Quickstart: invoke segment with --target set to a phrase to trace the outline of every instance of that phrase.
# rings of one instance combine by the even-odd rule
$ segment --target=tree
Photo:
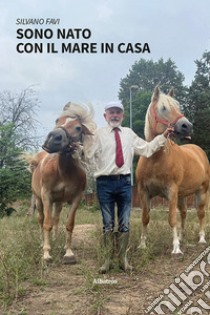
[[[0,215],[3,215],[9,204],[22,197],[27,195],[31,191],[30,186],[30,175],[26,168],[26,166],[21,158],[22,152],[30,148],[36,148],[36,143],[35,138],[30,135],[34,131],[36,126],[36,122],[34,118],[37,105],[37,100],[34,96],[34,91],[31,89],[26,89],[19,94],[13,95],[7,91],[0,94],[0,114],[1,112],[0,121]]]
[[[197,68],[194,79],[190,87],[189,94],[189,105],[186,109],[191,120],[193,124],[193,130],[194,130],[192,138],[192,142],[198,145],[203,148],[206,152],[210,160],[210,143],[209,139],[210,129],[210,51],[203,54],[201,59],[195,61]]]
[[[132,128],[140,137],[144,138],[144,129],[145,117],[147,109],[151,99],[152,91],[143,90],[139,92],[133,91],[132,108],[132,113],[133,119],[132,124]],[[130,115],[127,111],[131,109],[129,108],[125,108],[126,112],[125,116],[124,125],[129,126],[130,122]]]
[[[13,93],[13,94],[9,91],[5,91],[0,94],[0,126],[3,126],[7,124],[12,123],[12,132],[16,133],[15,141],[15,145],[25,150],[37,147],[36,137],[34,136],[36,129],[36,125],[37,123],[35,119],[36,113],[35,113],[38,106],[38,100],[35,91],[31,88],[27,88],[18,94]]]
[[[121,79],[120,86],[119,97],[125,106],[126,120],[125,118],[124,124],[128,126],[129,124],[130,94],[130,90],[133,85],[137,85],[139,87],[138,90],[132,90],[133,127],[134,131],[142,137],[143,137],[143,131],[146,111],[148,106],[150,102],[151,96],[155,86],[160,85],[162,91],[166,93],[172,88],[174,88],[176,97],[183,109],[186,105],[187,99],[187,87],[183,85],[184,80],[184,76],[181,72],[177,70],[175,63],[169,58],[165,63],[162,58],[156,62],[154,62],[151,60],[147,61],[143,59],[141,59],[133,65],[129,73],[125,78]]]
[[[27,171],[26,166],[23,161],[20,157],[22,150],[16,146],[14,141],[15,137],[12,124],[8,124],[0,127],[0,159],[1,163],[0,172],[0,216],[4,215],[8,205],[16,200],[16,199],[28,196],[30,192],[30,173]]]

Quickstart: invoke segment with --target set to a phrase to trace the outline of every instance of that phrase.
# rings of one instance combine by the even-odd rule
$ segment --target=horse
[[[150,220],[150,200],[156,196],[160,196],[166,199],[169,205],[168,220],[173,232],[173,247],[172,254],[183,254],[180,248],[180,243],[184,229],[187,211],[185,201],[185,197],[192,194],[196,194],[196,207],[200,225],[199,238],[199,244],[206,244],[204,228],[205,228],[205,209],[208,203],[208,193],[210,176],[209,169],[209,162],[206,153],[198,146],[191,144],[178,145],[171,139],[167,139],[166,145],[154,154],[150,158],[140,157],[136,169],[136,178],[137,188],[140,195],[142,210],[142,222],[143,226],[139,248],[146,248],[147,226]],[[150,141],[156,136],[160,134],[171,124],[174,128],[173,136],[180,139],[191,139],[192,125],[186,117],[181,113],[179,103],[173,96],[172,89],[167,95],[161,92],[158,86],[154,89],[151,101],[146,113],[145,124],[145,140]],[[181,220],[181,230],[177,229],[177,208],[179,209]]]
[[[86,183],[86,174],[83,163],[85,151],[89,144],[96,126],[93,120],[93,111],[91,107],[82,106],[69,102],[64,106],[62,114],[56,121],[56,126],[48,135],[42,147],[44,150],[28,160],[32,174],[32,192],[35,197],[36,208],[38,211],[38,220],[41,228],[43,239],[43,260],[50,263],[52,260],[50,253],[51,248],[50,243],[50,232],[54,227],[55,236],[57,235],[59,219],[63,203],[66,202],[71,205],[66,224],[66,234],[65,253],[63,259],[64,264],[72,264],[76,262],[75,256],[71,248],[72,235],[74,227],[76,211],[82,198]]]

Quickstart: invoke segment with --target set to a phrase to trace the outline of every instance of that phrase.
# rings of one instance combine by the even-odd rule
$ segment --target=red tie
[[[117,166],[120,168],[124,163],[124,159],[123,154],[121,141],[119,133],[119,128],[114,128],[115,135],[116,147],[116,157],[115,161]]]

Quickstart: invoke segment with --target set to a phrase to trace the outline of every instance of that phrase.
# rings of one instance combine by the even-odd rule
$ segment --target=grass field
[[[101,244],[101,214],[95,207],[89,208],[83,205],[77,210],[76,223],[73,238],[73,250],[77,259],[77,265],[62,265],[62,257],[64,253],[65,231],[65,221],[68,209],[64,208],[62,212],[58,237],[52,244],[53,263],[47,266],[41,259],[42,253],[39,228],[37,221],[36,214],[32,217],[27,215],[27,204],[19,204],[17,211],[10,217],[5,217],[0,220],[0,314],[5,315],[17,314],[22,315],[71,315],[97,315],[121,315],[150,313],[148,306],[183,272],[205,248],[197,246],[198,236],[198,222],[196,211],[192,209],[188,214],[184,239],[181,245],[184,255],[177,257],[171,256],[172,246],[172,233],[167,220],[167,209],[152,209],[151,214],[151,221],[149,225],[148,247],[144,252],[138,249],[141,230],[140,217],[141,213],[139,209],[133,209],[131,215],[130,247],[128,257],[135,270],[129,274],[120,271],[117,264],[117,256],[115,260],[115,268],[107,275],[98,275],[98,269],[103,260],[103,252]],[[181,304],[179,308],[190,299],[195,305],[203,293],[199,288]],[[209,212],[207,212],[206,240],[210,243]],[[202,285],[207,282],[207,270]],[[174,314],[178,313],[178,306],[176,305]],[[164,308],[166,314],[168,309]]]

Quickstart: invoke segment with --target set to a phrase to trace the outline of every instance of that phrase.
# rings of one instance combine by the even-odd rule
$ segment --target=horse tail
[[[25,154],[23,155],[23,159],[26,161],[29,166],[28,170],[32,173],[33,173],[36,168],[42,160],[47,154],[47,152],[43,151],[41,151],[34,155],[32,154]]]

